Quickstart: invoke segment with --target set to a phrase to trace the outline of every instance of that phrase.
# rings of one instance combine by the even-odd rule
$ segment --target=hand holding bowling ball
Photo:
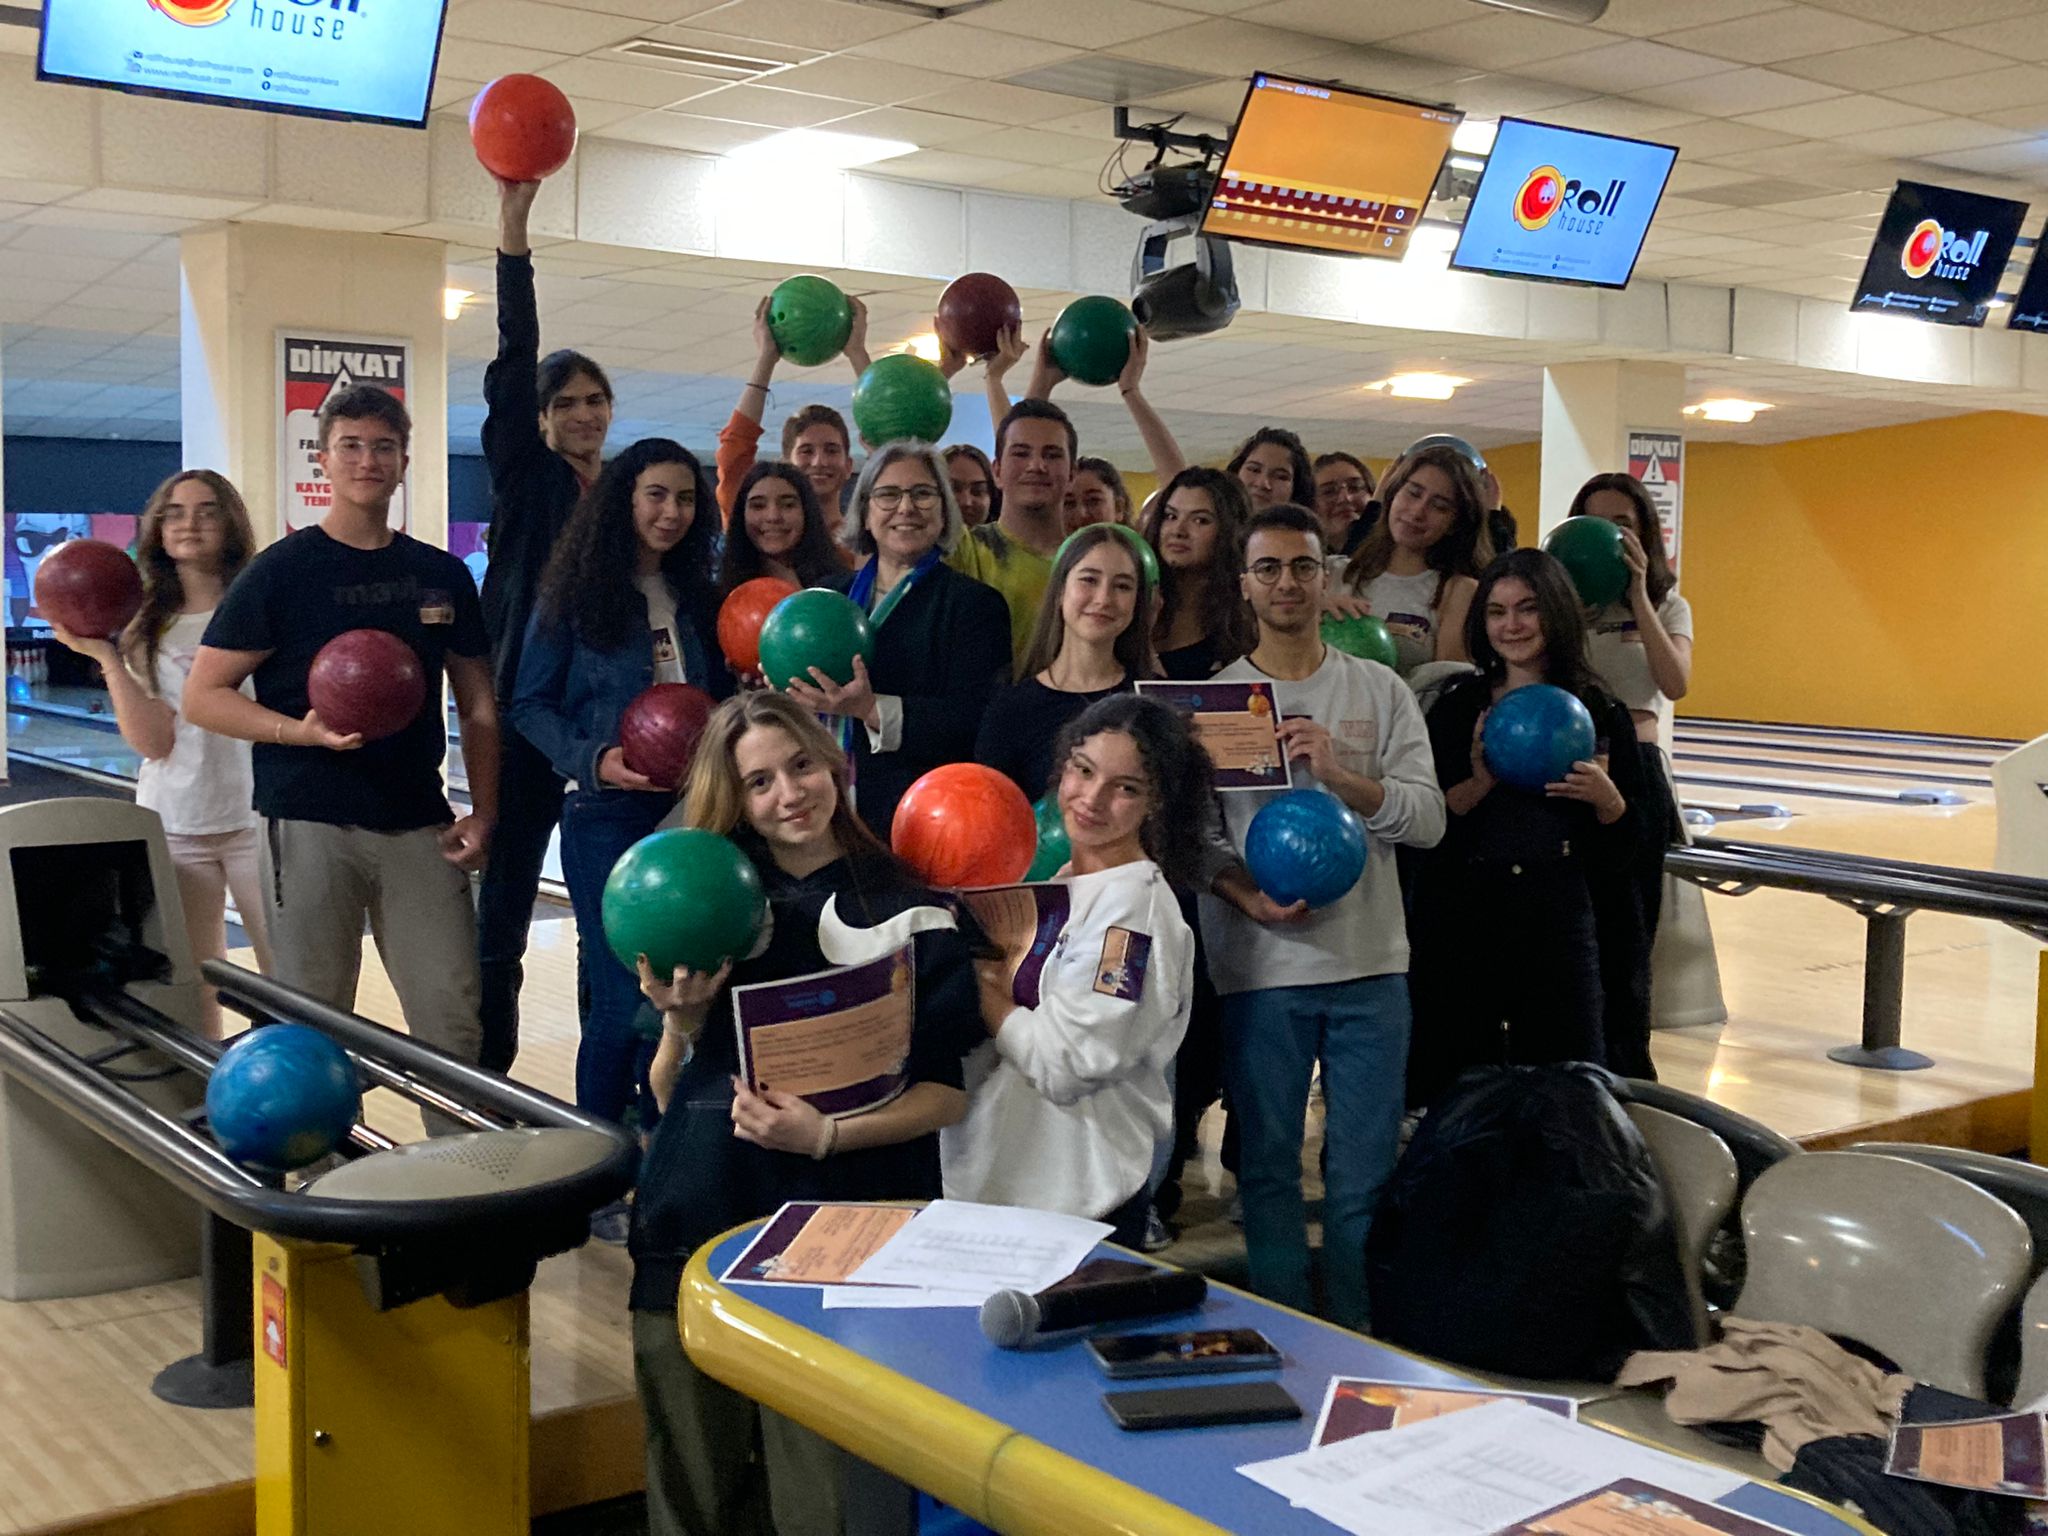
[[[623,768],[640,783],[624,783],[621,787],[672,792],[680,788],[715,704],[708,694],[688,684],[656,683],[636,696],[621,715],[619,753]],[[604,777],[604,763],[600,760],[600,777]]]
[[[1003,331],[1022,325],[1021,301],[1014,288],[997,275],[972,271],[953,280],[942,293],[934,315],[934,331],[943,346],[968,358],[984,357],[998,351]]]
[[[855,681],[854,658],[869,659],[872,653],[872,632],[867,613],[843,594],[824,588],[806,588],[785,598],[775,606],[761,626],[758,647],[761,672],[768,687],[787,690],[793,682],[814,685],[813,668],[824,673],[833,683],[843,685]]]
[[[767,920],[767,902],[758,874],[744,853],[728,839],[696,827],[658,830],[632,846],[612,868],[601,898],[602,927],[613,954],[628,970],[636,970],[643,955],[656,976],[671,976],[678,967],[705,973],[715,972],[726,960],[749,953]]]
[[[55,626],[87,639],[110,639],[119,634],[139,611],[144,597],[140,572],[126,553],[112,544],[92,539],[74,539],[59,544],[38,564],[33,585],[34,608]]]
[[[537,182],[563,168],[574,153],[577,136],[575,113],[566,95],[551,82],[530,74],[509,74],[489,83],[473,100],[469,120],[470,136],[480,163],[495,176],[510,182]]]
[[[1369,851],[1364,824],[1354,811],[1323,789],[1292,790],[1266,803],[1254,817],[1246,835],[1245,865],[1261,892],[1283,908],[1303,901],[1312,909],[1329,905],[1348,893],[1363,875]]]
[[[1628,589],[1631,574],[1623,550],[1622,531],[1617,524],[1589,515],[1569,516],[1544,537],[1541,547],[1563,565],[1582,602],[1589,608],[1598,609],[1621,598]]]
[[[1566,780],[1576,764],[1591,759],[1596,749],[1596,732],[1591,714],[1577,696],[1549,684],[1528,684],[1505,693],[1485,715],[1481,743],[1485,767],[1502,782],[1535,791]]]
[[[830,280],[813,274],[799,274],[780,283],[769,296],[766,323],[782,357],[800,366],[817,366],[840,354],[851,337],[854,321],[853,308],[846,294]]]
[[[393,736],[412,724],[427,702],[427,684],[419,658],[403,640],[387,631],[363,628],[347,631],[324,644],[313,660],[308,677],[308,699],[318,724],[339,735],[370,742]]]
[[[926,772],[906,790],[893,815],[890,839],[892,849],[918,876],[936,886],[952,888],[1010,884],[1024,878],[1038,851],[1038,825],[1032,805],[1008,775],[979,764],[953,762]]]
[[[1048,347],[1053,361],[1066,376],[1084,384],[1099,386],[1116,383],[1127,363],[1138,323],[1128,307],[1117,299],[1103,295],[1090,295],[1074,300],[1061,310],[1048,334]]]

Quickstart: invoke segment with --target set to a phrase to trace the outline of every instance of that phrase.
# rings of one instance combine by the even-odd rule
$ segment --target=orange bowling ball
[[[920,877],[936,886],[954,888],[1010,884],[1023,879],[1037,852],[1038,830],[1032,805],[1012,780],[997,770],[976,764],[956,763],[934,768],[915,781],[899,800],[891,825],[891,847]]]
[[[574,153],[578,131],[574,111],[566,95],[554,83],[530,74],[510,74],[491,82],[474,98],[469,119],[470,135],[479,160],[493,175],[512,182],[537,182],[562,169]]]
[[[721,650],[734,669],[742,674],[752,674],[760,669],[759,648],[761,631],[768,614],[784,599],[800,590],[795,584],[765,575],[740,584],[723,601],[717,619],[717,635]]]

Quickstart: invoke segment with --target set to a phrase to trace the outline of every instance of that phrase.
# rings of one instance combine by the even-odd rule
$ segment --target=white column
[[[1592,474],[1628,470],[1627,439],[1631,429],[1678,431],[1682,428],[1686,378],[1684,365],[1613,360],[1547,366],[1543,386],[1539,537],[1565,518],[1576,491]]]

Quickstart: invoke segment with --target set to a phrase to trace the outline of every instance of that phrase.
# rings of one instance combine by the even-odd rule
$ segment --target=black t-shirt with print
[[[308,712],[308,672],[320,647],[347,630],[384,629],[404,641],[419,657],[427,679],[428,703],[404,730],[350,752],[258,742],[253,746],[254,808],[262,816],[395,831],[442,824],[452,819],[439,771],[447,748],[442,701],[445,655],[482,657],[488,648],[474,582],[456,557],[400,533],[381,549],[363,550],[339,542],[317,526],[292,533],[258,554],[227,590],[204,634],[203,645],[225,650],[269,652],[252,676],[259,703],[295,719]]]

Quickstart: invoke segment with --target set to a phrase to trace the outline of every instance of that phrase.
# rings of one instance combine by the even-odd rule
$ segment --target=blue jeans
[[[567,796],[562,813],[561,861],[577,924],[581,976],[588,986],[576,1062],[576,1103],[581,1109],[623,1123],[630,1108],[638,1105],[640,1129],[652,1129],[655,1109],[646,1082],[656,1043],[631,1027],[642,1000],[637,975],[623,966],[611,952],[602,925],[602,891],[615,863],[632,845],[653,831],[674,803],[668,796],[633,791],[580,789]]]
[[[1405,1067],[1411,1020],[1406,976],[1392,975],[1322,985],[1270,988],[1223,996],[1226,1090],[1242,1131],[1239,1181],[1252,1288],[1271,1300],[1306,1311],[1312,1305],[1301,1160],[1312,1071],[1319,1058],[1323,1069],[1326,1154],[1323,1259],[1327,1316],[1341,1326],[1362,1330],[1367,1319],[1364,1248],[1376,1202],[1395,1161],[1405,1093]]]
[[[561,813],[565,784],[538,750],[516,732],[506,730],[501,743],[498,820],[477,898],[477,944],[482,987],[482,1042],[480,1064],[491,1071],[508,1074],[518,1053],[519,995],[523,979],[523,961],[548,842]]]

